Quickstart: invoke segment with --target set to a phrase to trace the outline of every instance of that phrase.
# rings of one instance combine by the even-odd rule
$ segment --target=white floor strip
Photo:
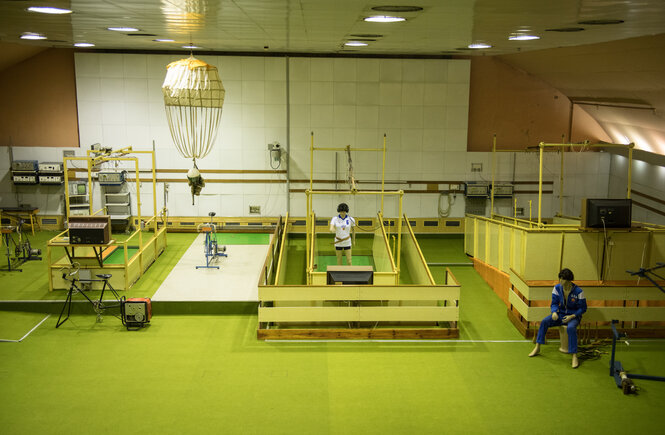
[[[196,266],[205,265],[204,244],[205,234],[200,234],[194,241],[151,299],[155,301],[258,301],[258,280],[270,245],[227,245],[226,250],[227,257],[220,257],[212,264],[221,267],[217,269],[196,269]]]
[[[22,341],[26,338],[43,323],[52,315],[49,314],[45,317],[36,325],[21,338],[19,340],[1,339],[0,338],[0,342],[12,342],[17,343]]]

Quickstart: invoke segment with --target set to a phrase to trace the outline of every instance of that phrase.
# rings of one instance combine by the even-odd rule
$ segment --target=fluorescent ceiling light
[[[34,7],[30,7],[26,10],[33,12],[49,14],[67,14],[72,13],[72,11],[68,9],[52,7],[38,7],[32,6]]]
[[[364,42],[358,41],[349,41],[344,44],[346,46],[359,47],[364,46],[368,46],[368,44]]]
[[[106,29],[111,31],[126,32],[134,32],[139,31],[139,29],[131,27],[110,27]]]
[[[540,37],[535,35],[523,34],[514,34],[516,35],[511,35],[508,39],[512,41],[520,41],[535,40],[540,39]]]
[[[372,16],[364,18],[364,21],[371,22],[388,23],[405,21],[406,19],[402,17],[390,16]]]
[[[182,48],[189,49],[198,49],[202,48],[194,45],[185,45],[183,46],[182,47]]]
[[[152,41],[157,42],[176,42],[172,39],[155,39]]]
[[[473,43],[469,45],[468,44],[468,48],[473,49],[484,49],[491,48],[492,46],[488,44],[484,43]]]
[[[22,34],[20,38],[22,39],[31,40],[42,40],[47,39],[46,37],[40,34],[36,33],[27,32]]]
[[[82,42],[80,43],[75,43],[74,46],[77,47],[82,48],[93,47],[96,45],[92,43]]]

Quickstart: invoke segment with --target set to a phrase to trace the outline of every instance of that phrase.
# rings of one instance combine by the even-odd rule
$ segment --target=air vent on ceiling
[[[614,19],[600,19],[596,20],[591,20],[579,21],[578,24],[583,25],[604,25],[619,24],[624,22],[624,20]]]
[[[418,12],[423,10],[423,8],[418,6],[377,6],[372,8],[372,10],[380,12]]]
[[[379,34],[351,34],[350,37],[359,38],[380,38],[384,36],[380,34]]]
[[[581,27],[562,27],[564,28],[560,28],[546,29],[546,31],[551,32],[575,32],[584,31],[585,29]]]

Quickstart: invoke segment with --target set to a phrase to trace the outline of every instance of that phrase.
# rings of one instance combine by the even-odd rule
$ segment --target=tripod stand
[[[63,273],[63,279],[71,281],[67,296],[56,325],[57,328],[67,321],[70,317],[72,302],[72,298],[75,293],[79,293],[83,295],[93,307],[97,315],[97,322],[101,322],[103,318],[103,314],[106,309],[120,307],[122,303],[122,299],[117,292],[112,286],[108,280],[113,276],[109,274],[102,274],[96,275],[99,279],[86,279],[82,280],[76,277],[79,271],[78,267],[67,273]],[[87,282],[104,282],[101,293],[98,301],[93,301],[76,283]],[[113,305],[105,305],[103,299],[104,293],[107,288],[111,291],[118,303]],[[66,318],[62,319],[66,308],[67,312]]]

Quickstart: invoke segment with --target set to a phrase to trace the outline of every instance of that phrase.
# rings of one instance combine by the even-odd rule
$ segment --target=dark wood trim
[[[286,174],[286,170],[223,170],[205,169],[201,169],[200,172],[203,173],[226,174]],[[185,174],[190,170],[186,169],[156,169],[155,173],[183,173]],[[87,172],[87,168],[68,168],[68,171],[79,172]],[[139,170],[139,173],[149,173],[152,171],[143,169],[144,170]],[[129,173],[135,173],[135,170],[129,170],[125,169],[129,175]],[[93,169],[92,172],[99,172],[99,169]]]
[[[646,209],[662,216],[665,216],[665,212],[662,211],[637,201],[633,199],[632,202],[635,205],[642,208]]]
[[[459,328],[438,328],[396,329],[389,328],[383,329],[372,329],[360,328],[358,329],[257,329],[257,339],[264,340],[268,339],[275,340],[322,339],[451,339],[459,337]]]
[[[243,56],[266,57],[289,57],[338,58],[405,59],[470,59],[470,56],[462,53],[456,53],[436,55],[399,54],[343,53],[324,53],[292,52],[283,52],[260,50],[262,51],[227,51],[205,50],[198,50],[197,54],[204,56]],[[184,50],[153,50],[131,49],[74,49],[73,52],[100,53],[135,54],[148,54],[152,55],[157,54],[180,55],[186,57],[190,55],[192,51]]]
[[[635,190],[631,190],[632,195],[633,194],[636,194],[655,202],[665,205],[665,200],[660,199],[643,193]]]

